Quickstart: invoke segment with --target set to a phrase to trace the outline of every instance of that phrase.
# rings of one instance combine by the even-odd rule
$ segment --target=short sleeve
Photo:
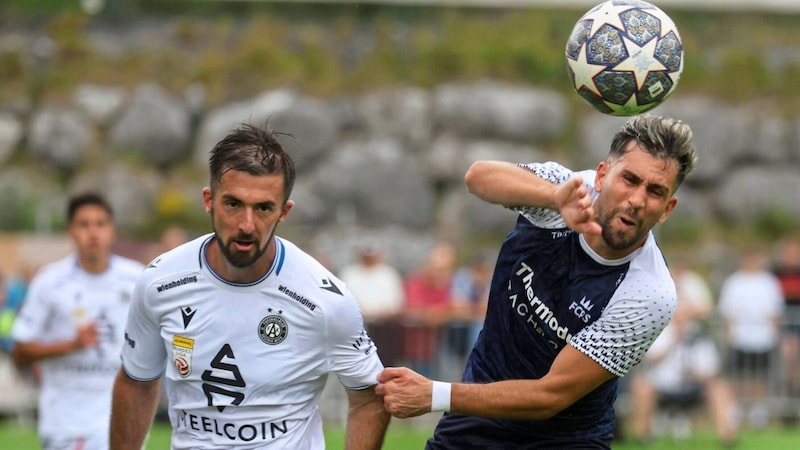
[[[332,309],[325,314],[327,352],[331,369],[346,388],[353,390],[361,390],[377,384],[377,376],[383,369],[375,344],[367,333],[355,299],[348,291],[342,299],[332,304]]]
[[[24,301],[12,327],[11,336],[14,341],[25,342],[35,341],[46,335],[44,329],[47,319],[51,316],[45,295],[47,289],[43,286],[44,282],[40,278],[34,277],[29,287]]]
[[[594,189],[594,171],[587,171],[575,172],[556,162],[539,163],[519,164],[519,166],[529,170],[541,178],[554,184],[562,184],[574,176],[581,176],[585,185],[589,190],[590,194],[596,197]],[[533,224],[538,227],[546,229],[555,229],[565,227],[563,219],[558,211],[540,207],[522,206],[508,208],[517,212],[522,215]]]
[[[623,376],[634,366],[641,362],[649,348],[670,321],[675,309],[674,295],[672,298],[656,299],[622,298],[608,305],[601,317],[574,336],[570,344],[594,360],[614,375]]]
[[[125,331],[125,340],[121,354],[124,370],[131,378],[139,380],[152,380],[160,377],[166,367],[166,350],[160,334],[160,328],[157,320],[153,317],[152,310],[147,307],[146,302],[147,282],[140,277],[135,287],[128,315]]]

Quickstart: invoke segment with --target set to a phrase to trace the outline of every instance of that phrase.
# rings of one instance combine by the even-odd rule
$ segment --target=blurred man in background
[[[113,382],[120,365],[119,351],[124,340],[124,326],[134,285],[143,268],[139,262],[110,253],[115,236],[111,205],[99,194],[87,193],[70,198],[67,210],[67,232],[75,246],[75,253],[42,268],[34,277],[28,289],[24,303],[12,329],[13,344],[12,357],[18,365],[39,364],[41,377],[38,430],[43,450],[69,449],[102,450],[109,448],[108,433]]]
[[[752,428],[764,428],[769,424],[770,412],[767,402],[769,391],[768,380],[780,339],[781,323],[785,307],[783,295],[779,281],[768,269],[768,258],[764,252],[756,248],[745,249],[739,259],[739,268],[725,279],[721,287],[718,309],[725,326],[725,339],[729,348],[728,361],[728,370],[734,377],[739,403],[739,411],[742,419],[746,418]]]

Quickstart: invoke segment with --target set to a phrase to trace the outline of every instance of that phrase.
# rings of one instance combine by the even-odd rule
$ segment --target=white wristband
[[[449,383],[437,381],[433,381],[431,404],[431,412],[447,412],[450,410],[451,396],[451,384]]]

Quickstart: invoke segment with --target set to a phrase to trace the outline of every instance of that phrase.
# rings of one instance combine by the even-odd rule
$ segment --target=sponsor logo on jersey
[[[521,278],[525,292],[525,299],[519,298],[517,294],[510,295],[512,309],[521,317],[525,318],[525,321],[533,326],[536,332],[543,336],[546,327],[555,332],[560,342],[549,340],[549,342],[556,350],[571,340],[572,334],[567,326],[561,325],[553,310],[544,303],[535,294],[532,281],[534,276],[534,272],[532,268],[523,261],[520,268],[515,273],[516,276]]]
[[[129,346],[130,348],[134,349],[136,344],[135,340],[131,339],[127,332],[124,333],[124,338],[126,342]]]
[[[180,279],[167,282],[161,285],[156,288],[158,293],[181,286],[192,283],[196,283],[198,281],[196,276],[187,276]]]
[[[591,311],[595,304],[585,296],[578,302],[572,301],[569,307],[570,312],[571,311],[580,319],[585,323],[589,323],[592,319]]]
[[[185,410],[179,411],[177,427],[178,430],[186,428],[199,432],[212,433],[217,436],[228,439],[229,441],[238,442],[263,441],[277,438],[289,432],[289,427],[286,420],[271,422],[238,423],[220,419],[187,413]]]
[[[312,311],[316,309],[317,305],[309,300],[305,297],[299,294],[283,285],[280,285],[278,289],[287,296],[298,302]]]
[[[368,355],[375,350],[375,346],[371,338],[367,334],[366,330],[362,330],[359,336],[353,344],[353,347],[358,351]]]
[[[339,295],[343,295],[340,289],[329,279],[323,279],[321,282],[321,288]]]
[[[261,340],[268,345],[278,345],[286,339],[288,332],[288,324],[284,318],[279,315],[272,314],[265,317],[261,320],[258,326],[258,333]],[[272,313],[272,307],[267,310]],[[281,310],[278,314],[282,314]]]
[[[180,308],[183,322],[184,330],[186,329],[197,311],[190,306]]]
[[[172,344],[173,362],[180,376],[184,378],[188,377],[191,373],[191,362],[194,344],[194,339],[189,338],[177,335],[173,336]]]

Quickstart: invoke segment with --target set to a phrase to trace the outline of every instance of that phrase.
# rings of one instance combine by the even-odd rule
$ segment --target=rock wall
[[[470,163],[481,158],[526,162],[552,159],[576,168],[591,168],[605,156],[612,135],[625,120],[597,113],[553,91],[535,87],[501,84],[489,80],[465,84],[449,84],[430,89],[398,87],[354,97],[314,98],[286,88],[257,94],[250,99],[204,109],[202,86],[194,86],[179,96],[148,82],[129,92],[119,87],[85,84],[76,88],[69,102],[38,105],[26,116],[9,109],[0,112],[0,226],[12,228],[18,216],[33,208],[38,228],[46,232],[61,213],[68,193],[92,188],[106,193],[114,204],[122,231],[140,230],[172,204],[203,215],[200,192],[207,181],[206,161],[210,148],[229,131],[242,122],[262,123],[295,136],[284,141],[297,162],[298,181],[293,195],[296,205],[281,233],[309,245],[338,265],[348,258],[351,244],[367,235],[382,240],[401,268],[413,267],[433,240],[446,239],[461,243],[501,237],[513,224],[515,214],[472,198],[463,186],[463,176]],[[800,118],[785,119],[759,104],[730,106],[710,98],[676,95],[653,113],[677,117],[692,125],[700,157],[697,169],[679,190],[680,204],[670,221],[706,222],[718,220],[745,223],[775,209],[800,218]]]

